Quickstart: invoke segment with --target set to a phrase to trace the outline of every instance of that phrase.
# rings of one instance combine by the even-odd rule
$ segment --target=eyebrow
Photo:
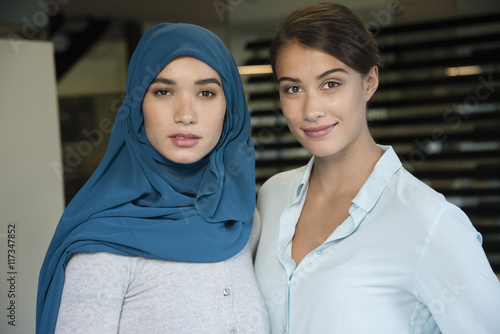
[[[349,73],[345,70],[341,68],[336,68],[326,71],[320,75],[318,77],[317,75],[317,80],[323,79],[325,77],[332,73],[338,72],[342,72],[346,74],[348,74]]]
[[[338,72],[342,72],[346,74],[348,74],[349,73],[345,70],[341,68],[333,68],[335,69],[328,70],[321,74],[316,77],[316,80],[320,80],[332,73]],[[280,83],[282,81],[290,81],[296,83],[300,83],[301,81],[300,79],[288,77],[281,77],[278,79],[278,83]]]
[[[151,84],[160,83],[161,83],[169,85],[176,85],[176,82],[174,80],[158,77],[154,79]]]
[[[209,78],[205,79],[201,79],[195,82],[196,85],[204,85],[212,83],[216,84],[222,88],[222,83],[221,85],[220,81],[215,78]]]
[[[222,87],[222,85],[218,79],[214,78],[209,78],[205,79],[196,80],[195,85],[204,85],[212,83],[216,84],[221,87]],[[151,84],[161,83],[169,85],[177,85],[176,81],[170,79],[158,77],[153,80]]]
[[[298,79],[289,77],[281,77],[278,79],[278,83],[280,83],[282,81],[290,81],[295,83],[299,83],[302,82]]]

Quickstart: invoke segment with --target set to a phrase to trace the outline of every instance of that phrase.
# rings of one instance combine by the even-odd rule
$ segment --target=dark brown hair
[[[270,61],[275,75],[275,66],[277,57],[282,48],[295,43],[307,47],[320,50],[333,56],[360,73],[364,75],[375,65],[381,67],[382,61],[378,47],[374,38],[366,27],[361,18],[345,6],[329,3],[317,3],[304,6],[291,13],[281,25],[270,47]]]

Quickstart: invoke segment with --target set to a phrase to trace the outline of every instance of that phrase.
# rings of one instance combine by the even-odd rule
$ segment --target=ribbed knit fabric
[[[256,218],[254,224],[251,239],[245,248],[237,255],[223,262],[207,263],[190,263],[166,261],[125,256],[102,252],[90,254],[77,253],[68,262],[65,275],[66,279],[62,295],[56,328],[56,334],[83,334],[118,333],[122,334],[201,333],[253,333],[264,334],[269,333],[269,325],[267,313],[253,274],[253,257],[260,230],[260,224]]]

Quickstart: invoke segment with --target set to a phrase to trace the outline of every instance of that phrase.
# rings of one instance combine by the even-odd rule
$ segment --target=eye
[[[288,86],[290,87],[285,87],[284,91],[289,94],[295,94],[301,92],[301,90],[299,86]]]
[[[212,98],[210,97],[215,97],[215,93],[211,91],[201,91],[198,95],[198,96]]]
[[[329,81],[327,82],[323,85],[324,90],[325,89],[332,89],[340,86],[341,85],[337,82],[331,81]]]
[[[167,90],[163,89],[158,89],[153,91],[154,95],[159,96],[164,96],[171,95],[171,92]]]

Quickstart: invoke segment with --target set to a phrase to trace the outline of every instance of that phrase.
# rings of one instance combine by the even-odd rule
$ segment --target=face
[[[363,76],[336,58],[324,52],[296,44],[292,44],[282,49],[278,55],[275,66],[279,87],[281,106],[291,132],[299,142],[317,158],[330,157],[367,142],[370,137],[366,120],[366,104],[375,91],[378,85],[378,70],[375,65],[367,75]]]
[[[152,82],[145,95],[142,106],[146,136],[153,147],[161,154],[172,162],[184,164],[196,162],[208,154],[217,144],[221,136],[226,109],[226,101],[220,76],[217,72],[205,63],[192,57],[179,57],[168,63]]]

